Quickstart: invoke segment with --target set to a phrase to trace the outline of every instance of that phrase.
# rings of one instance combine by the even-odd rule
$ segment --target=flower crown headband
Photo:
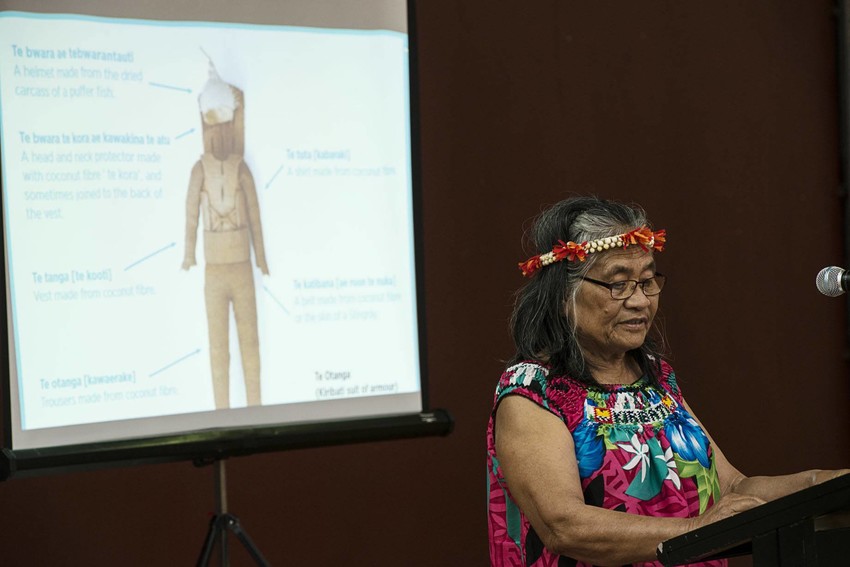
[[[550,264],[564,260],[584,262],[587,254],[599,252],[613,248],[626,248],[631,245],[639,245],[645,252],[651,249],[663,251],[666,240],[666,230],[653,231],[645,225],[644,226],[622,234],[598,239],[577,244],[571,241],[565,243],[561,240],[548,252],[531,258],[518,264],[523,276],[531,276],[539,269]]]

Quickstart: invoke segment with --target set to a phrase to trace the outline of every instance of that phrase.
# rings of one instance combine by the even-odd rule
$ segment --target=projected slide
[[[13,351],[21,431],[145,418],[244,408],[277,408],[272,420],[286,419],[288,406],[304,404],[321,417],[332,418],[350,413],[339,401],[417,393],[419,385],[411,191],[407,36],[403,32],[188,22],[166,22],[4,12],[0,14],[0,110],[4,223]]]

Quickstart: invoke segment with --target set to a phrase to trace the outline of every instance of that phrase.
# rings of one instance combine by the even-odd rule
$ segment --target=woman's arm
[[[694,518],[656,518],[623,513],[585,504],[576,460],[573,440],[565,425],[556,417],[527,399],[517,396],[509,396],[500,403],[496,416],[496,452],[511,495],[525,514],[547,548],[552,552],[599,565],[615,565],[643,561],[654,561],[657,546],[660,542],[758,505],[763,500],[751,495],[730,493],[701,516]]]
[[[709,438],[713,450],[720,483],[722,497],[731,494],[753,496],[764,501],[770,501],[843,475],[850,473],[850,469],[828,470],[810,470],[792,474],[775,476],[758,476],[748,477],[732,466],[704,427],[703,428]],[[686,402],[685,407],[699,423],[699,420]]]
[[[763,476],[745,477],[733,487],[733,492],[737,494],[745,494],[755,496],[765,501],[769,501],[821,483],[849,473],[849,469],[841,469],[837,470],[810,470],[792,474],[777,476]]]

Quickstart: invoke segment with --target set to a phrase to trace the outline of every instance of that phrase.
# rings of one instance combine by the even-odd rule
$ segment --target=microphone
[[[832,266],[821,269],[816,278],[816,283],[818,291],[823,294],[830,297],[836,297],[843,294],[850,289],[850,273],[840,267]]]

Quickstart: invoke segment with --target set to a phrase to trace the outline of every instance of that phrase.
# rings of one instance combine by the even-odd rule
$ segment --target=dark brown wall
[[[432,406],[449,408],[457,420],[450,437],[305,450],[232,459],[227,464],[230,508],[274,565],[454,566],[486,564],[484,432],[496,379],[511,350],[506,328],[513,290],[522,282],[515,263],[527,257],[520,244],[523,226],[541,207],[576,191],[636,201],[646,207],[657,226],[669,230],[669,247],[658,260],[669,281],[662,305],[673,361],[690,403],[732,462],[747,474],[782,473],[804,468],[850,466],[850,383],[843,348],[843,302],[817,294],[813,277],[822,266],[841,263],[836,60],[832,4],[829,0],[719,2],[524,2],[420,0],[419,11],[428,348]],[[10,481],[0,486],[0,565],[191,565],[200,549],[213,505],[212,471],[181,463]],[[233,565],[250,564],[235,547]]]

